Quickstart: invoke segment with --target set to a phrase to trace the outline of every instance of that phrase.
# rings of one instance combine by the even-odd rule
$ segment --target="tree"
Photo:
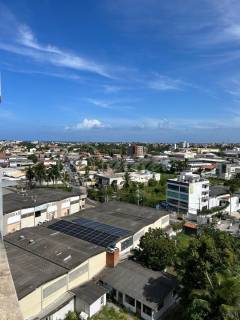
[[[35,178],[41,185],[43,183],[41,182],[45,179],[46,173],[45,167],[43,163],[41,163],[37,164],[34,168],[34,172]]]
[[[184,311],[184,319],[189,320],[206,320],[210,319],[223,320],[238,319],[237,317],[233,318],[231,314],[235,315],[238,310],[236,307],[240,306],[240,299],[236,300],[237,296],[240,296],[240,278],[236,276],[239,270],[240,247],[240,243],[238,239],[227,233],[216,230],[212,227],[206,227],[201,230],[201,234],[191,240],[190,244],[183,249],[178,248],[177,258],[175,264],[175,269],[178,275],[179,287],[179,294]],[[228,274],[226,276],[226,270],[228,270]],[[232,293],[230,288],[232,285]],[[236,283],[236,289],[234,286]]]
[[[32,161],[34,164],[38,162],[38,157],[34,154],[32,154],[28,156],[28,159]]]
[[[235,320],[240,319],[240,279],[239,275],[235,276],[232,276],[228,274],[222,274],[216,273],[211,279],[208,275],[209,287],[208,291],[207,289],[194,290],[191,295],[192,299],[191,304],[187,307],[186,312],[186,319],[197,319],[228,320],[233,319]]]
[[[28,167],[27,171],[26,172],[26,177],[28,181],[30,188],[32,187],[32,182],[35,176],[34,171],[32,168],[33,167]]]
[[[174,241],[165,233],[159,228],[157,229],[151,229],[140,239],[139,248],[135,252],[135,256],[137,260],[138,260],[148,267],[153,269],[162,271],[168,266],[172,265],[174,261],[176,252],[175,245]]]

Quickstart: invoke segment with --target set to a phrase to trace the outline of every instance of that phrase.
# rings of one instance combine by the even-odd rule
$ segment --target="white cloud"
[[[72,69],[80,71],[85,71],[97,74],[105,77],[112,78],[108,67],[100,64],[90,59],[80,56],[76,54],[49,44],[41,44],[28,25],[19,23],[15,17],[10,13],[8,9],[0,5],[0,11],[3,11],[0,15],[3,19],[0,19],[0,29],[5,30],[1,34],[0,49],[16,54],[32,58],[34,60],[43,63],[47,63],[56,67],[60,67]]]
[[[87,98],[86,101],[92,104],[101,108],[110,109],[112,109],[112,106],[113,102],[109,102],[101,100],[89,98]]]
[[[147,84],[150,89],[161,91],[179,90],[183,90],[183,88],[185,84],[184,82],[178,79],[173,79],[166,76],[160,75],[157,74],[155,78],[154,79],[149,81]]]
[[[86,118],[82,120],[82,121],[75,125],[71,126],[68,126],[64,129],[69,130],[86,130],[95,129],[104,128],[105,126],[100,120],[94,119],[88,119]]]

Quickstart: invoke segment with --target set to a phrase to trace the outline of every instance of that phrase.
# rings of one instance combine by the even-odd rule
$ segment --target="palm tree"
[[[46,172],[45,167],[43,163],[41,163],[37,164],[34,168],[34,172],[35,178],[40,184],[41,185],[43,180],[44,180],[46,176]]]
[[[207,319],[216,320],[240,320],[240,275],[234,276],[227,274],[215,274],[212,280],[206,271],[206,277],[208,281],[209,285],[209,289],[197,290],[192,291],[192,305],[198,306],[199,308],[208,312]]]
[[[26,177],[28,181],[30,189],[32,186],[32,182],[35,176],[34,171],[31,166],[29,166],[26,172]]]

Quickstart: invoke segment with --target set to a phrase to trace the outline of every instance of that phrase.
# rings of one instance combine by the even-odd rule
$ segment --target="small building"
[[[97,313],[102,309],[102,307],[106,305],[106,294],[107,290],[103,287],[98,285],[92,281],[90,281],[82,285],[71,290],[75,295],[75,309],[78,314],[84,313],[89,317],[91,317]]]
[[[148,320],[156,320],[161,319],[164,314],[169,308],[175,304],[176,298],[175,291],[177,284],[175,277],[167,273],[152,270],[142,266],[140,264],[130,260],[125,260],[117,265],[115,268],[107,268],[99,275],[99,281],[104,287],[108,289],[109,293],[113,299],[123,306],[143,319]]]

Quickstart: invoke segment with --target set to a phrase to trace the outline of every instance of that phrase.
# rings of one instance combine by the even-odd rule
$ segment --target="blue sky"
[[[2,104],[0,108],[0,138],[15,139],[126,141],[148,141],[171,142],[183,140],[198,142],[232,142],[239,141],[240,131],[240,2],[233,0],[174,0],[170,1],[148,0],[68,0],[43,0],[39,1],[23,0],[0,1],[0,69],[2,73]]]

